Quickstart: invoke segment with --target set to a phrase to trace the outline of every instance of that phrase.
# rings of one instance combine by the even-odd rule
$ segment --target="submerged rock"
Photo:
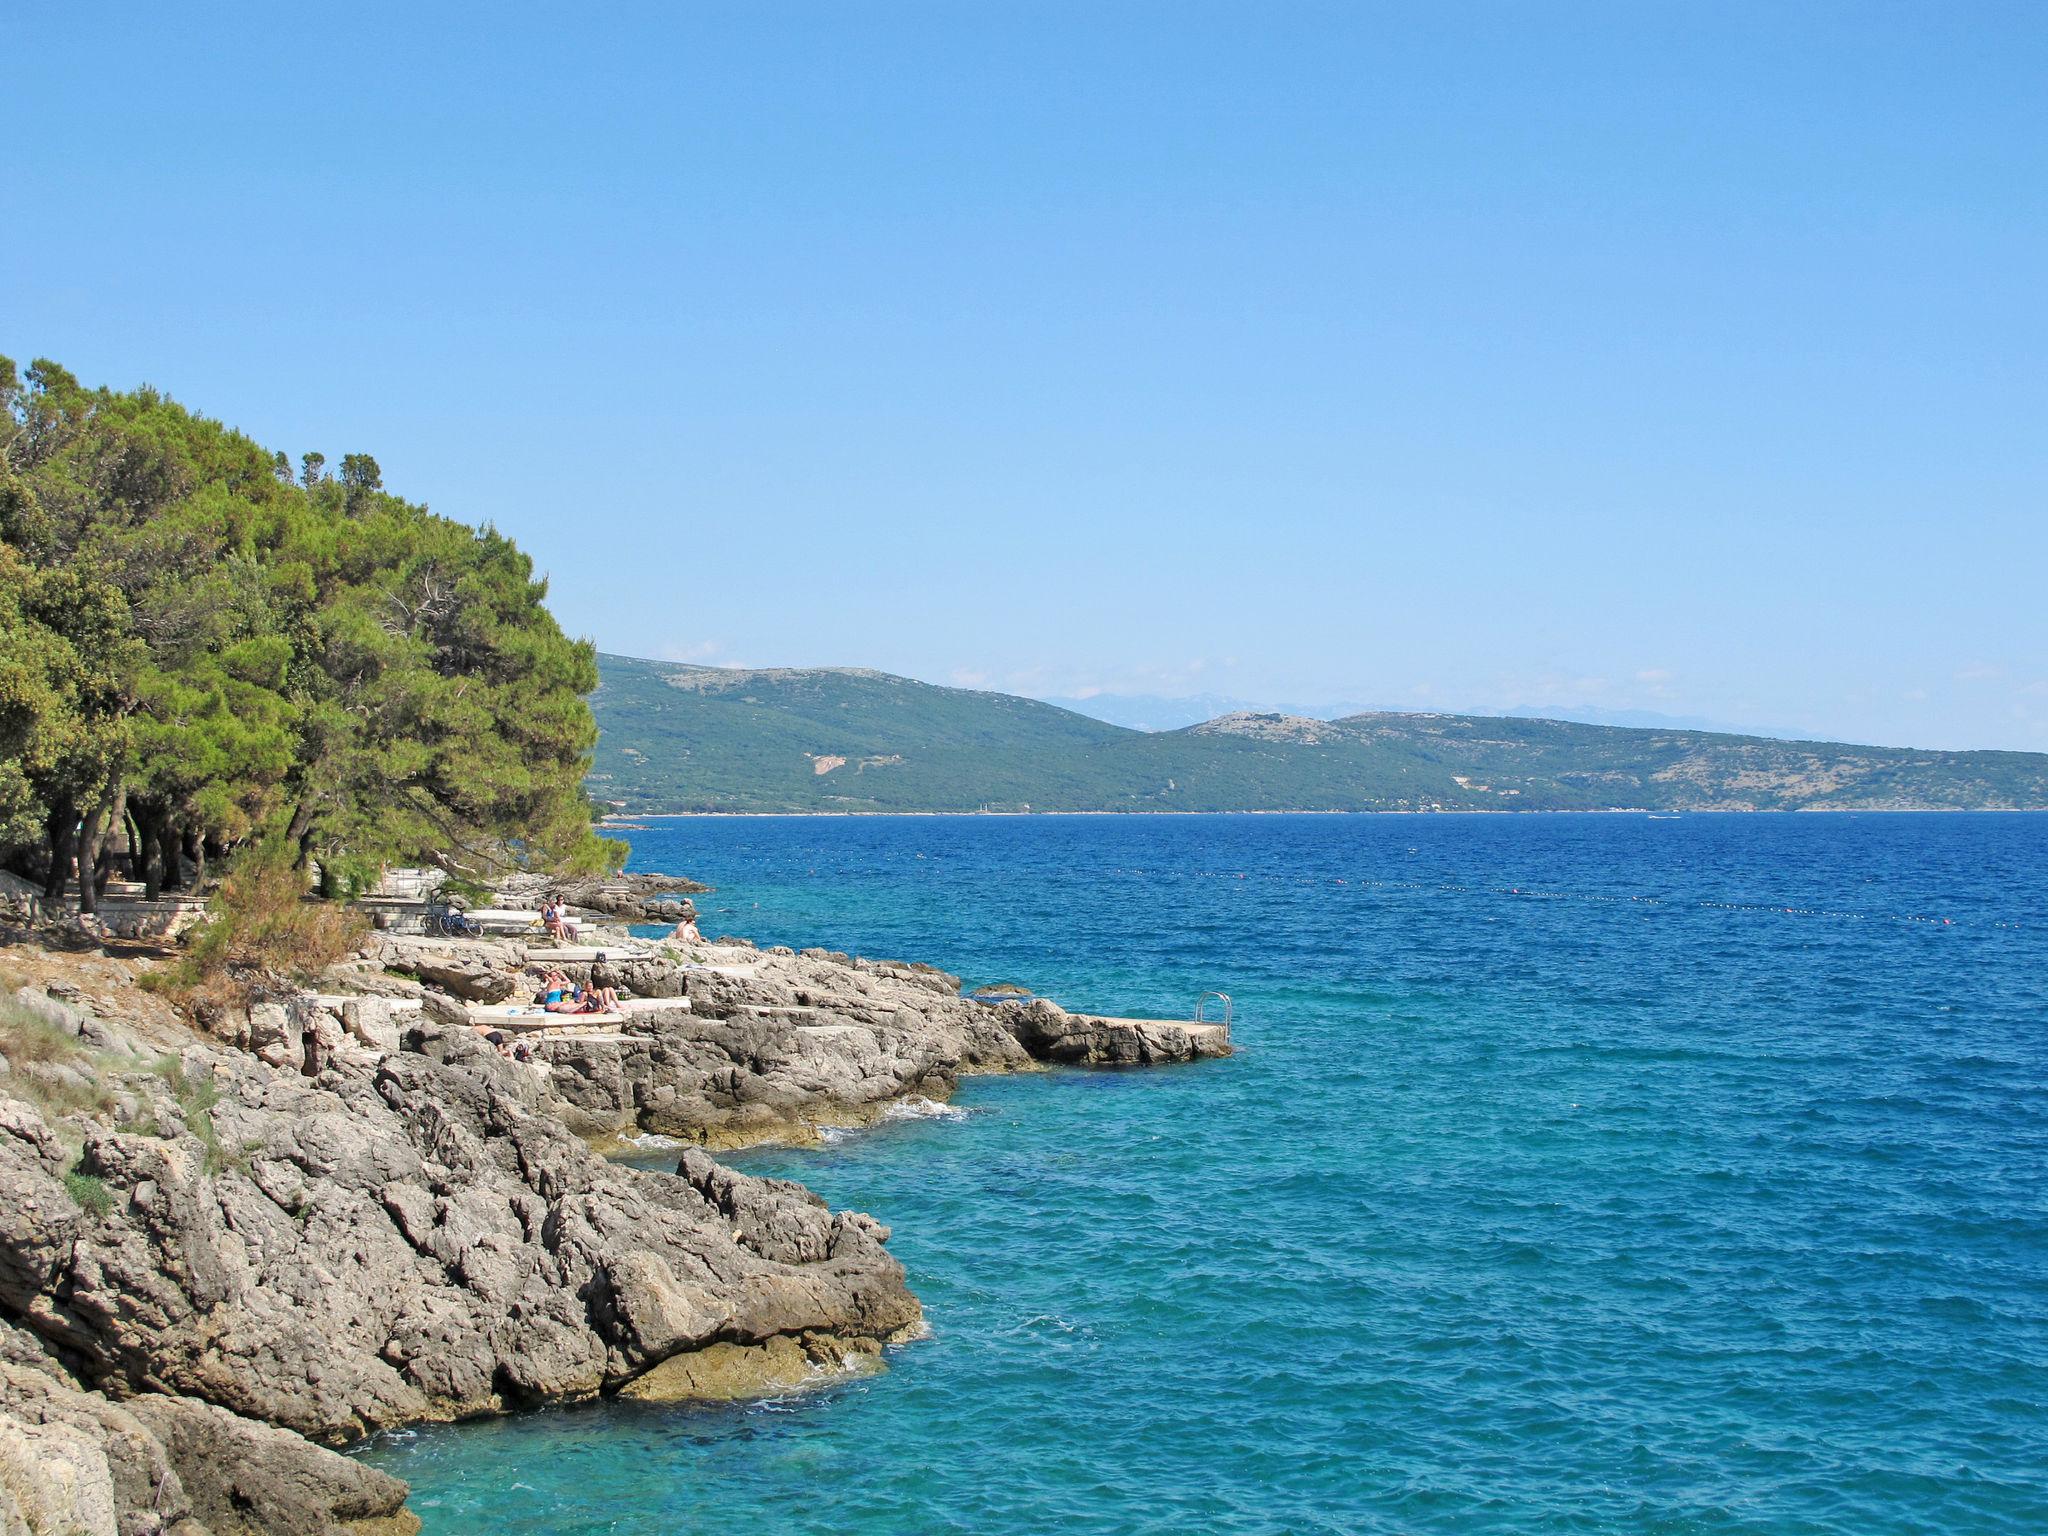
[[[799,1340],[783,1334],[759,1346],[722,1343],[671,1358],[623,1388],[620,1396],[648,1402],[735,1401],[810,1387],[881,1371],[880,1344],[865,1338],[846,1339],[814,1333]]]

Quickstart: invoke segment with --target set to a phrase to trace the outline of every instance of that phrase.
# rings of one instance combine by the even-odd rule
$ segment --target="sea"
[[[940,964],[974,984],[1013,983],[1088,1012],[1186,1018],[1205,991],[1229,994],[1238,1055],[1201,1065],[967,1079],[956,1096],[811,1148],[763,1148],[729,1157],[887,1221],[930,1333],[891,1351],[887,1372],[735,1408],[595,1405],[379,1437],[360,1454],[409,1481],[428,1534],[979,1533],[2014,1533],[2048,1533],[2048,815],[1617,815],[716,818],[653,821],[630,833],[633,864],[715,883],[700,903],[705,931]]]

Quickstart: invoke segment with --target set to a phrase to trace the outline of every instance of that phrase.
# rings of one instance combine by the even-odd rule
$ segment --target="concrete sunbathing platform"
[[[514,934],[525,931],[545,932],[541,917],[537,910],[509,908],[482,908],[468,910],[464,916],[484,929]]]
[[[624,1024],[631,1016],[666,1011],[689,1011],[690,1005],[688,998],[622,998],[616,1010],[602,1013],[573,1013],[551,1012],[536,1004],[468,1004],[465,1009],[473,1023],[490,1025],[510,1031],[543,1031],[580,1029],[595,1025]]]
[[[673,1010],[688,1011],[692,1005],[687,997],[636,997],[620,999],[617,1010],[623,1014],[656,1012]],[[542,1005],[535,1003],[516,1004],[512,1003],[495,1004],[469,1003],[466,1010],[474,1017],[514,1017],[544,1012]],[[578,1017],[570,1014],[557,1014],[553,1017]]]
[[[625,961],[658,958],[659,951],[629,948],[622,945],[580,945],[549,948],[528,948],[525,953],[526,963],[530,965],[590,963],[602,957],[609,961]]]
[[[512,1033],[548,1033],[573,1031],[606,1026],[621,1026],[627,1022],[626,1015],[616,1012],[577,1014],[551,1013],[536,1009],[513,1011],[482,1011],[472,1008],[470,1014],[472,1023]]]

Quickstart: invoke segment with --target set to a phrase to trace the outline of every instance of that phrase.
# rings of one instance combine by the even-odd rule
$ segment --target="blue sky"
[[[375,453],[393,490],[514,533],[550,574],[563,623],[611,650],[723,664],[855,664],[1010,691],[1358,700],[1406,708],[1650,710],[1890,743],[2048,749],[2048,91],[2048,8],[2037,4],[775,4],[501,8],[80,6],[16,0],[8,24],[10,148],[0,178],[0,352],[55,356],[91,382],[152,383],[288,452]]]

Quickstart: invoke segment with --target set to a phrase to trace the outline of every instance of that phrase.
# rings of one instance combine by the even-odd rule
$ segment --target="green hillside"
[[[1382,713],[1329,721],[1240,713],[1178,731],[1148,734],[1103,723],[1036,701],[848,669],[726,670],[600,655],[600,686],[591,703],[602,732],[589,785],[594,797],[623,811],[1056,811],[2048,808],[2048,755],[2010,752],[1940,752],[1523,719]]]

